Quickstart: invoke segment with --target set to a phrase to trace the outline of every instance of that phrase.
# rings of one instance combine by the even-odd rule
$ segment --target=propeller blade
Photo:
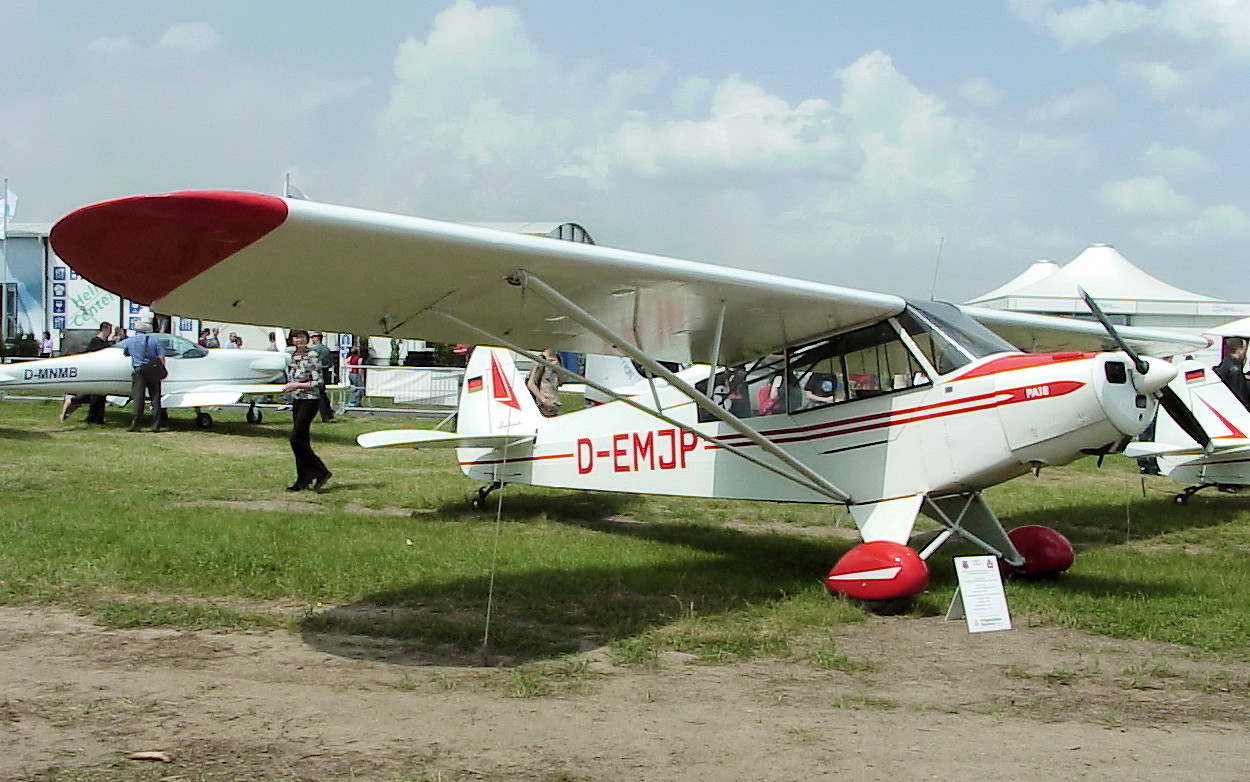
[[[1169,385],[1159,391],[1159,400],[1161,405],[1185,433],[1206,449],[1211,448],[1211,439],[1202,426],[1192,411]]]
[[[1079,286],[1078,292],[1094,315],[1103,326],[1114,341],[1132,360],[1138,373],[1144,375],[1148,370],[1147,364],[1123,339],[1116,330],[1114,326],[1089,293]]]

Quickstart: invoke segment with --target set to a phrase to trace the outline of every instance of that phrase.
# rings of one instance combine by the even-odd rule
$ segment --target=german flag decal
[[[481,376],[471,378],[467,379],[465,386],[466,392],[471,393],[481,391],[483,387],[483,377]]]

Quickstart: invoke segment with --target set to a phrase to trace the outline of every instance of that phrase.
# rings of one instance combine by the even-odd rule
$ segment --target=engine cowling
[[[826,577],[825,584],[831,592],[856,599],[873,601],[890,600],[916,595],[927,587],[929,575],[927,565],[914,550],[904,545],[890,541],[869,541],[856,546],[841,557]]]

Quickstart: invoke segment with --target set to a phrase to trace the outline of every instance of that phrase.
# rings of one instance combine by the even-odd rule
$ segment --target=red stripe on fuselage
[[[899,410],[889,410],[865,416],[797,427],[760,432],[764,436],[778,444],[815,440],[959,414],[984,410],[1015,403],[1062,396],[1072,393],[1086,384],[1076,381],[1052,381],[955,399]],[[725,445],[746,446],[751,442],[737,433],[718,437]],[[1028,391],[1046,386],[1046,393],[1030,396]],[[708,444],[709,448],[718,447]]]
[[[1072,352],[1028,354],[1011,354],[992,359],[976,367],[961,375],[951,378],[948,382],[989,376],[1005,372],[1085,359],[1094,357],[1097,353],[1070,351]]]
[[[50,241],[55,253],[79,274],[97,286],[141,304],[150,304],[271,232],[285,221],[289,210],[284,200],[272,195],[219,191],[202,191],[131,197],[83,207],[61,218],[51,230]]]

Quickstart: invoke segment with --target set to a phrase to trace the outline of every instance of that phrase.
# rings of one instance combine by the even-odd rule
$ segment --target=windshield
[[[198,358],[206,356],[208,351],[204,348],[185,338],[171,334],[159,333],[153,335],[160,343],[166,357],[175,358]]]
[[[1018,352],[1015,347],[980,323],[950,304],[930,301],[916,302],[908,301],[908,309],[897,318],[932,364],[942,375],[977,359],[1004,352]]]

